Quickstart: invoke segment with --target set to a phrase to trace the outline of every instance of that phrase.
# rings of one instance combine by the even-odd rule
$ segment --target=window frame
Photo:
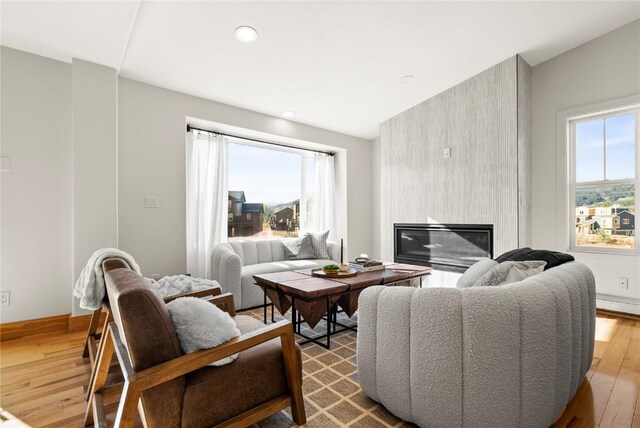
[[[567,155],[567,182],[568,186],[567,205],[568,220],[565,224],[569,226],[568,241],[568,251],[575,252],[617,254],[623,254],[627,255],[640,254],[640,244],[637,233],[634,234],[635,248],[598,247],[592,246],[576,246],[576,190],[580,187],[604,185],[634,184],[635,188],[636,216],[638,211],[638,202],[640,194],[640,97],[630,97],[632,102],[622,102],[617,105],[610,103],[606,103],[598,108],[586,108],[580,113],[580,109],[565,113],[563,122],[566,142]],[[624,179],[606,180],[606,139],[604,143],[604,180],[581,182],[576,182],[576,124],[587,121],[591,121],[595,118],[608,118],[631,113],[635,113],[635,179]]]
[[[317,155],[317,150],[303,147],[298,148],[291,146],[281,146],[276,143],[262,142],[244,138],[239,136],[229,136],[227,141],[229,145],[233,144],[237,145],[241,145],[254,148],[274,151],[299,155],[301,164],[300,165],[301,178],[300,183],[300,194],[299,203],[300,207],[298,229],[298,235],[289,237],[301,237],[306,230],[306,202],[309,195],[306,190],[307,182],[306,171],[308,167],[306,163],[308,158]],[[228,236],[227,241],[237,240],[258,239],[262,239],[254,236]],[[247,213],[246,220],[251,220],[251,213]],[[293,223],[294,220],[287,220],[288,223]]]

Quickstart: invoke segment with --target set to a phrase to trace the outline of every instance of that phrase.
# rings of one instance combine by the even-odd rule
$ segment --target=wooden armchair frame
[[[113,321],[108,303],[106,301],[103,306],[92,313],[90,322],[83,348],[83,358],[89,358],[92,369],[95,365],[96,358],[99,352],[100,342],[102,333],[97,331],[103,312],[107,313],[103,322],[102,332],[106,332],[108,324]],[[221,289],[218,287],[209,287],[209,288],[201,290],[169,296],[164,298],[165,304],[171,301],[181,297],[213,297],[221,294]]]
[[[93,382],[95,377],[97,356],[99,355],[104,342],[100,337],[107,332],[109,324],[113,322],[113,319],[108,302],[104,303],[103,307],[93,312],[89,328],[84,346],[83,357],[89,357],[92,370],[90,378],[90,382],[87,388],[85,399],[89,401]],[[208,298],[218,296],[222,293],[220,287],[210,287],[205,289],[169,296],[163,298],[164,302],[168,303],[178,298],[185,297],[191,297]],[[97,328],[103,309],[106,313],[106,315],[101,332],[97,332]]]
[[[245,427],[257,422],[290,406],[293,420],[298,426],[307,423],[302,392],[302,385],[292,324],[284,320],[242,335],[211,349],[203,350],[188,354],[138,372],[133,371],[127,349],[122,341],[116,323],[109,323],[98,358],[85,416],[85,426],[91,425],[93,420],[95,426],[107,427],[104,409],[104,397],[108,390],[106,382],[113,355],[116,355],[125,379],[115,421],[115,428],[127,428],[133,426],[138,409],[145,428],[147,426],[140,397],[143,391],[192,372],[214,362],[279,337],[281,342],[286,379],[290,394],[285,394],[224,422],[216,427]],[[226,293],[209,300],[234,317],[235,311],[232,294]]]

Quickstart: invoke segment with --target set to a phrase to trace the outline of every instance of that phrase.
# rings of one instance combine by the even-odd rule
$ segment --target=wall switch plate
[[[450,158],[451,156],[451,149],[448,147],[443,149],[442,154],[443,158]]]
[[[159,197],[155,196],[146,196],[145,199],[145,208],[159,208]]]
[[[0,306],[9,306],[10,304],[10,292],[8,291],[2,291],[4,292],[0,292]]]
[[[628,290],[628,278],[626,277],[618,277],[618,286],[621,290],[622,289]]]

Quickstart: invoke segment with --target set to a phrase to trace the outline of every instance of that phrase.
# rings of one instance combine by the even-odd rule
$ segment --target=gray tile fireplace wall
[[[394,255],[394,223],[433,223],[492,224],[494,228],[494,254],[498,255],[510,249],[528,245],[530,241],[530,66],[517,55],[382,123],[380,143],[380,256],[386,260],[392,260]],[[450,149],[450,157],[444,157],[444,149]]]

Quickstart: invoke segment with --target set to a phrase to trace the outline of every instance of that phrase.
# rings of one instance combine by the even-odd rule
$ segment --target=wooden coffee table
[[[313,342],[330,349],[330,341],[331,335],[347,329],[356,329],[337,322],[337,306],[341,307],[349,318],[357,311],[359,293],[367,287],[378,285],[391,286],[415,278],[420,278],[420,286],[422,286],[422,277],[431,273],[431,267],[403,264],[390,264],[383,270],[368,272],[362,272],[352,277],[344,278],[324,278],[313,276],[310,269],[255,275],[253,277],[256,285],[262,288],[264,295],[264,322],[267,323],[267,297],[272,303],[272,312],[271,317],[273,322],[273,306],[284,316],[291,308],[294,331],[304,339],[301,343]],[[302,334],[300,326],[304,321],[313,329],[321,319],[326,319],[327,328],[326,334],[312,337]],[[319,340],[326,337],[326,344]],[[338,325],[343,328],[338,330]]]

